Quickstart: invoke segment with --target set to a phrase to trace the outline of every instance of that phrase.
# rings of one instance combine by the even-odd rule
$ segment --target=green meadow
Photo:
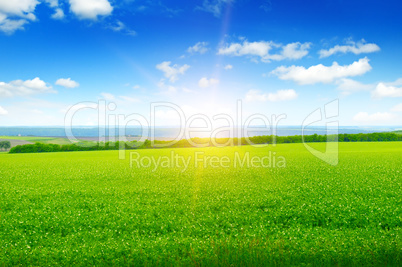
[[[402,142],[339,143],[339,165],[331,166],[310,154],[302,144],[282,144],[275,146],[258,146],[161,149],[147,149],[125,152],[125,159],[120,159],[119,151],[105,151],[27,154],[0,154],[0,265],[167,265],[219,266],[242,265],[273,265],[342,266],[346,265],[397,266],[402,262]],[[310,145],[324,152],[325,142]]]

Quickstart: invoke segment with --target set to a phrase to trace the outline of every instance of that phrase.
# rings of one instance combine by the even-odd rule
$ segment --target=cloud
[[[18,30],[23,30],[25,24],[29,23],[29,21],[35,21],[36,17],[33,13],[36,7],[40,3],[36,0],[2,0],[0,3],[0,30],[7,34],[11,34]]]
[[[198,6],[197,9],[202,10],[206,12],[212,13],[215,17],[220,17],[224,6],[233,2],[235,1],[233,0],[204,0],[202,6]]]
[[[304,57],[308,54],[308,50],[311,46],[311,43],[303,43],[298,42],[292,43],[285,45],[278,44],[271,41],[267,41],[249,42],[245,39],[242,43],[237,43],[225,44],[227,45],[218,49],[218,55],[237,56],[243,56],[260,57],[262,62],[269,62],[272,60],[278,61],[286,59],[292,59],[290,60],[300,59]],[[275,54],[270,54],[270,51],[274,49],[281,49]]]
[[[107,101],[121,102],[119,103],[125,102],[136,103],[141,101],[139,99],[127,96],[116,96],[110,93],[109,93],[104,92],[100,94],[101,98]]]
[[[54,19],[62,19],[66,16],[65,15],[63,11],[61,8],[57,8],[56,7],[55,12],[51,17]]]
[[[7,115],[8,113],[8,111],[4,109],[4,108],[0,106],[0,115]]]
[[[402,78],[397,79],[395,82],[392,82],[386,83],[386,85],[391,86],[402,86]]]
[[[127,102],[136,103],[141,101],[139,99],[127,96],[119,96],[120,99]]]
[[[233,66],[229,64],[224,67],[225,70],[229,70],[233,69]]]
[[[193,93],[196,92],[192,90],[185,87],[183,87],[182,90],[183,92],[188,93]]]
[[[376,87],[372,94],[372,95],[374,98],[393,97],[402,97],[402,88],[400,88],[393,86],[389,85],[385,83],[380,82]]]
[[[186,64],[182,66],[179,66],[176,64],[172,66],[170,61],[166,61],[156,65],[156,68],[161,71],[164,72],[164,76],[167,78],[173,83],[177,81],[180,74],[183,75],[190,67],[190,66]]]
[[[75,88],[79,86],[79,83],[73,80],[70,79],[72,78],[66,78],[68,79],[60,78],[62,79],[58,79],[55,84],[58,85],[68,88]]]
[[[270,59],[275,60],[294,59],[292,60],[300,59],[304,57],[308,54],[308,49],[310,49],[311,45],[311,43],[305,43],[303,44],[299,42],[294,42],[296,43],[291,43],[286,45],[282,47],[282,50],[280,54],[274,55],[271,56]]]
[[[312,66],[307,69],[302,66],[296,66],[294,65],[289,67],[281,66],[277,68],[270,73],[278,76],[282,80],[291,80],[301,85],[321,83],[330,83],[337,79],[356,76],[361,75],[371,70],[372,68],[369,63],[369,59],[363,58],[358,61],[356,61],[349,65],[340,66],[337,62],[333,62],[332,66],[327,67],[321,64],[316,65]]]
[[[391,110],[395,112],[402,112],[402,103],[401,103],[397,105],[392,108]]]
[[[161,79],[158,83],[157,86],[161,89],[159,93],[156,94],[166,95],[170,95],[174,94],[178,92],[178,89],[175,87],[171,85],[166,85],[165,83],[165,79]]]
[[[95,20],[100,16],[107,16],[111,14],[113,10],[113,8],[108,0],[69,0],[70,5],[70,9],[78,18],[82,19],[86,19]]]
[[[49,4],[50,7],[55,8],[59,6],[58,0],[45,0],[45,2]]]
[[[37,114],[44,114],[44,112],[40,110],[36,109],[32,109],[31,112]]]
[[[231,43],[230,45],[226,45],[226,47],[219,48],[218,53],[218,55],[244,56],[248,55],[253,56],[258,56],[262,58],[266,57],[269,53],[269,49],[270,51],[275,43],[269,41],[249,42],[246,39],[242,44],[240,43]]]
[[[260,8],[266,12],[270,12],[272,9],[272,4],[271,0],[265,0],[261,6],[260,4]]]
[[[69,111],[72,113],[74,113],[80,110],[85,109],[96,109],[98,108],[98,104],[94,103],[76,103],[78,104],[71,105],[61,109],[60,110],[61,113],[66,113]]]
[[[198,83],[198,86],[202,88],[206,88],[217,85],[220,81],[216,79],[210,78],[212,79],[206,79],[208,78],[204,77],[200,79]]]
[[[286,89],[288,90],[279,90],[275,93],[261,93],[261,91],[257,90],[251,90],[247,92],[246,97],[246,101],[252,102],[255,101],[267,102],[266,101],[272,102],[287,101],[295,99],[299,96],[298,95],[295,90],[291,89]]]
[[[45,2],[47,2],[51,8],[54,8],[55,12],[51,17],[54,19],[63,19],[65,16],[64,11],[59,7],[59,3],[58,0],[45,0]]]
[[[362,40],[356,43],[352,41],[348,41],[348,45],[342,45],[344,46],[336,45],[335,47],[328,49],[330,50],[325,50],[323,49],[319,51],[320,58],[323,58],[328,57],[337,53],[352,53],[357,55],[363,53],[371,53],[375,52],[380,51],[380,47],[377,45],[373,43],[366,43],[364,39],[362,39]]]
[[[366,112],[358,112],[353,118],[354,121],[366,123],[386,123],[392,121],[396,118],[395,114],[390,113],[386,112],[381,113],[381,112],[370,114]]]
[[[362,91],[368,91],[372,90],[375,86],[376,85],[368,84],[364,84],[357,81],[350,79],[344,78],[339,80],[335,83],[338,85],[337,89],[343,92],[341,94],[348,95],[355,92]]]
[[[192,53],[198,53],[203,54],[207,52],[208,50],[208,43],[206,42],[199,42],[193,46],[188,48],[187,51],[187,52]]]
[[[116,24],[112,26],[108,27],[112,30],[116,32],[121,32],[125,34],[133,36],[137,35],[136,31],[130,29],[122,22],[118,20],[117,20]]]
[[[165,79],[161,79],[158,83],[157,85],[160,89],[160,91],[155,94],[158,95],[163,95],[170,96],[174,95],[179,92],[188,93],[195,93],[195,91],[193,90],[191,90],[185,87],[181,87],[181,88],[170,85],[165,84]]]
[[[110,93],[102,93],[100,94],[102,98],[108,101],[114,101],[116,99],[114,95]]]
[[[27,80],[25,81],[21,80],[17,80],[9,82],[10,83],[0,82],[0,97],[27,96],[36,94],[47,93],[52,93],[56,92],[52,90],[52,88],[47,86],[45,82],[41,80],[38,77],[31,80]]]

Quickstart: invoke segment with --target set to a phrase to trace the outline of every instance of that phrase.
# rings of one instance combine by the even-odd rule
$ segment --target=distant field
[[[44,137],[18,136],[0,136],[0,141],[10,141],[12,147],[19,145],[32,144],[33,144],[37,142],[48,144],[57,144],[62,145],[71,144],[70,140],[66,138],[52,137]],[[90,140],[78,140],[82,143],[88,143],[93,142]]]
[[[0,141],[10,141],[11,145],[11,147],[14,147],[18,145],[32,144],[33,143],[25,140],[11,139],[7,137],[0,137]],[[5,150],[0,150],[0,152],[2,152]]]
[[[0,136],[0,140],[9,140],[24,141],[28,143],[33,143],[38,142],[50,144],[61,144],[59,145],[68,144],[72,143],[66,138],[48,137],[39,137],[21,136],[22,137],[16,136]]]
[[[125,160],[119,160],[119,151],[78,152],[31,154],[0,154],[0,265],[188,265],[199,266],[276,265],[280,266],[297,265],[320,266],[326,265],[395,266],[400,265],[402,258],[402,142],[372,143],[340,143],[339,166],[330,166],[311,155],[302,144],[284,144],[266,148],[249,146],[220,148],[148,149],[134,151],[133,158],[140,162],[144,157],[155,158],[154,163],[143,160],[144,166],[130,168],[129,151]],[[248,154],[252,157],[271,156],[271,160],[285,157],[286,167],[214,167],[204,160],[211,156],[228,157],[232,163],[237,155],[243,157]],[[167,166],[156,168],[155,163],[178,156],[186,159],[196,156],[202,160],[197,166],[191,159],[187,169],[183,166]],[[311,144],[322,151],[325,144]]]

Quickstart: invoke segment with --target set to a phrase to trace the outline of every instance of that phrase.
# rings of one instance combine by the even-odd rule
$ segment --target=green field
[[[162,160],[177,154],[191,160],[187,169],[182,166],[167,166],[156,168],[152,162],[149,167],[137,168],[135,161],[131,169],[129,151],[125,160],[120,160],[118,151],[25,154],[0,154],[0,265],[191,265],[198,266],[221,265],[322,265],[397,266],[402,262],[402,142],[367,143],[340,143],[339,165],[330,166],[311,155],[302,144],[284,144],[273,147],[250,147],[164,149],[138,150],[134,158],[147,156]],[[233,166],[237,154],[244,158],[248,152],[250,157],[273,155],[272,159],[282,157],[286,160],[286,166],[269,167]],[[229,167],[215,167],[207,158],[215,155],[230,158]],[[191,158],[197,153],[197,159],[208,160],[196,163]],[[323,151],[325,143],[313,145]]]

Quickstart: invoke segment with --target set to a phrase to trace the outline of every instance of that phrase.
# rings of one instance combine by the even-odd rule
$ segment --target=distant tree
[[[11,144],[10,141],[5,141],[3,147],[7,150],[11,148]]]
[[[11,145],[10,141],[1,141],[0,144],[0,149],[3,150],[3,149],[8,150],[11,146]]]

